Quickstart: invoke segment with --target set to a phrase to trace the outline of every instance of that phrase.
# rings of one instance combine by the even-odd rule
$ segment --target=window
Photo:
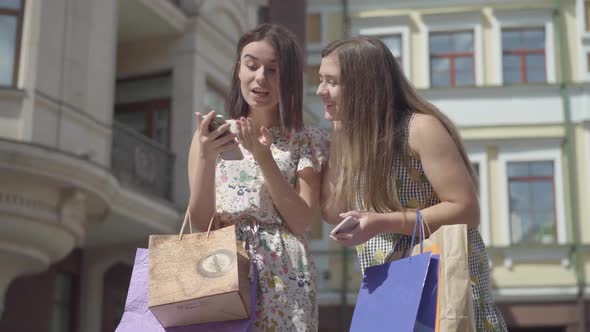
[[[205,109],[203,110],[203,114],[206,114],[212,110],[216,111],[216,114],[224,114],[226,97],[222,90],[211,84],[207,82],[207,86],[205,94]]]
[[[23,1],[17,0],[2,0],[0,3],[0,86],[7,86],[12,87],[16,87],[20,54],[21,35],[23,16],[23,9],[24,5]]]
[[[590,73],[590,52],[586,53],[587,60],[586,58],[587,64],[587,72]]]
[[[402,36],[399,34],[395,34],[393,35],[389,35],[377,36],[389,49],[398,61],[401,66],[402,62]]]
[[[585,22],[586,27],[586,31],[590,32],[590,0],[585,0],[584,3]]]
[[[103,280],[102,313],[102,322],[100,331],[105,332],[115,331],[123,315],[125,306],[126,297],[132,273],[132,267],[126,264],[119,263],[110,267],[104,274]]]
[[[473,169],[477,178],[478,183],[476,183],[477,186],[479,191],[481,192],[481,188],[480,171],[480,166],[479,162],[471,162],[471,166]]]
[[[554,172],[554,161],[536,161],[534,162],[511,162],[507,163],[511,239],[513,243],[553,243],[557,241],[555,197]]]
[[[320,13],[316,13],[307,15],[306,30],[306,42],[312,44],[322,43],[322,21]]]
[[[454,86],[465,86],[474,85],[475,76],[474,71],[474,46],[473,33],[469,32],[437,32],[431,34],[429,42],[430,52],[430,60],[431,86],[435,87]]]
[[[477,176],[479,177],[480,170],[479,169],[479,163],[477,162],[472,162],[471,165]]]
[[[546,81],[545,37],[545,30],[541,28],[529,29],[504,29],[502,32],[502,47],[503,79],[505,84],[544,82]]]
[[[116,91],[115,120],[157,142],[164,146],[168,146],[170,137],[171,83],[171,75],[169,74],[159,74],[137,78],[121,80],[117,81]]]
[[[310,65],[308,66],[307,67],[306,74],[307,77],[306,82],[307,80],[307,85],[311,87],[317,87],[319,82],[319,70],[320,66],[318,65]]]
[[[74,283],[72,275],[64,273],[58,273],[56,276],[53,292],[53,307],[51,323],[51,332],[60,332],[71,331],[71,309],[76,307],[75,303],[72,303],[73,297],[73,285]]]
[[[55,279],[53,285],[51,318],[50,327],[50,332],[70,332],[77,331],[78,313],[80,293],[80,277],[82,261],[82,253],[80,249],[75,249],[71,254],[50,268],[50,270]]]

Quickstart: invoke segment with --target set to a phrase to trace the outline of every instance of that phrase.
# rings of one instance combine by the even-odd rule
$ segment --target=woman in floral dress
[[[472,294],[476,331],[506,331],[506,325],[494,302],[491,292],[487,253],[477,227],[479,223],[479,208],[477,196],[477,180],[456,127],[442,112],[419,96],[404,76],[399,65],[387,47],[379,40],[363,37],[333,42],[324,49],[319,74],[321,82],[317,92],[326,106],[326,111],[335,123],[333,146],[336,158],[331,159],[324,177],[322,197],[330,197],[335,194],[336,199],[328,200],[323,215],[328,222],[336,223],[348,216],[354,217],[358,224],[353,230],[335,235],[333,239],[344,245],[357,247],[361,268],[384,263],[386,255],[394,250],[405,250],[411,246],[411,236],[416,218],[416,209],[419,209],[433,231],[443,225],[466,224],[468,228],[468,260],[472,283]]]
[[[255,331],[317,331],[318,318],[316,269],[304,234],[312,221],[317,218],[322,166],[326,159],[326,134],[318,128],[304,127],[302,117],[302,97],[303,91],[301,54],[294,35],[279,25],[264,24],[242,36],[238,45],[231,90],[226,103],[226,111],[231,120],[211,132],[207,129],[216,113],[212,112],[204,116],[197,114],[198,130],[194,135],[189,156],[189,177],[191,193],[189,208],[192,224],[205,231],[212,216],[216,215],[216,228],[236,224],[238,240],[245,241],[257,267],[259,278],[254,326]],[[243,160],[224,160],[219,158],[220,152],[239,148],[244,156]]]

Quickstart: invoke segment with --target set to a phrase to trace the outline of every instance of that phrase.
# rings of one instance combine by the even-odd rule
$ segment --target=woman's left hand
[[[351,216],[358,219],[359,225],[349,232],[341,232],[335,235],[330,235],[331,238],[340,244],[347,246],[356,246],[366,242],[381,232],[378,223],[380,219],[380,214],[371,212],[357,211],[351,211],[340,214],[340,217],[345,218]]]
[[[257,132],[254,124],[251,119],[242,117],[237,122],[238,128],[237,133],[237,137],[242,146],[251,153],[254,157],[256,159],[262,155],[269,154],[273,139],[272,135],[268,129],[264,127],[260,127],[260,132]]]

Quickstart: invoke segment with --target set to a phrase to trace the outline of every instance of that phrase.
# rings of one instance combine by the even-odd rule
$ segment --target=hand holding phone
[[[234,148],[228,151],[224,151],[220,153],[220,157],[225,160],[242,160],[244,157],[238,145]],[[226,123],[226,122],[222,115],[218,114],[210,123],[208,128],[210,132],[217,130],[221,126]],[[228,129],[223,133],[218,137],[222,137],[229,134],[231,130]]]
[[[356,217],[348,216],[343,220],[331,231],[331,235],[334,236],[337,234],[350,232],[355,229],[359,225],[359,221]]]

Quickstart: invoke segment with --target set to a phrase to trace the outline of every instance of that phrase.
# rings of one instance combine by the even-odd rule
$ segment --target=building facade
[[[470,0],[310,0],[306,1],[226,0],[0,0],[0,267],[0,331],[113,331],[121,316],[136,247],[146,247],[148,234],[177,232],[188,197],[186,158],[194,126],[192,112],[222,109],[238,36],[261,21],[280,22],[299,34],[307,49],[306,122],[317,122],[323,118],[321,102],[315,95],[322,46],[346,35],[374,35],[386,42],[419,92],[448,114],[459,127],[480,178],[481,232],[489,251],[495,297],[512,331],[585,331],[590,272],[590,226],[582,221],[590,217],[590,46],[590,4],[588,0]],[[320,275],[320,331],[347,331],[360,277],[354,252],[340,248],[328,241],[329,226],[318,222],[309,231]],[[301,24],[306,10],[307,25]]]
[[[136,247],[146,247],[148,234],[176,233],[188,199],[187,154],[195,125],[193,112],[223,109],[223,100],[229,86],[237,42],[242,33],[258,24],[261,10],[269,20],[284,15],[282,8],[273,8],[264,0],[10,0],[0,2],[0,267],[0,331],[112,332],[121,318]],[[302,20],[305,7],[299,6]]]
[[[585,317],[588,312],[588,296],[590,227],[586,221],[590,216],[590,14],[590,0],[517,0],[473,1],[469,0],[363,1],[309,0],[307,10],[308,108],[321,117],[322,104],[315,92],[322,47],[331,41],[345,36],[366,35],[377,37],[386,43],[401,64],[405,74],[424,96],[437,106],[457,124],[466,144],[469,156],[479,175],[481,216],[480,230],[489,252],[495,297],[512,331],[585,331],[590,328]],[[320,274],[325,287],[319,300],[326,315],[350,315],[359,281],[354,252],[341,255],[349,261],[345,264],[333,255],[325,255]],[[329,226],[324,226],[322,238],[314,244],[319,250],[340,251],[328,241]],[[340,291],[344,286],[349,289],[344,297]]]

